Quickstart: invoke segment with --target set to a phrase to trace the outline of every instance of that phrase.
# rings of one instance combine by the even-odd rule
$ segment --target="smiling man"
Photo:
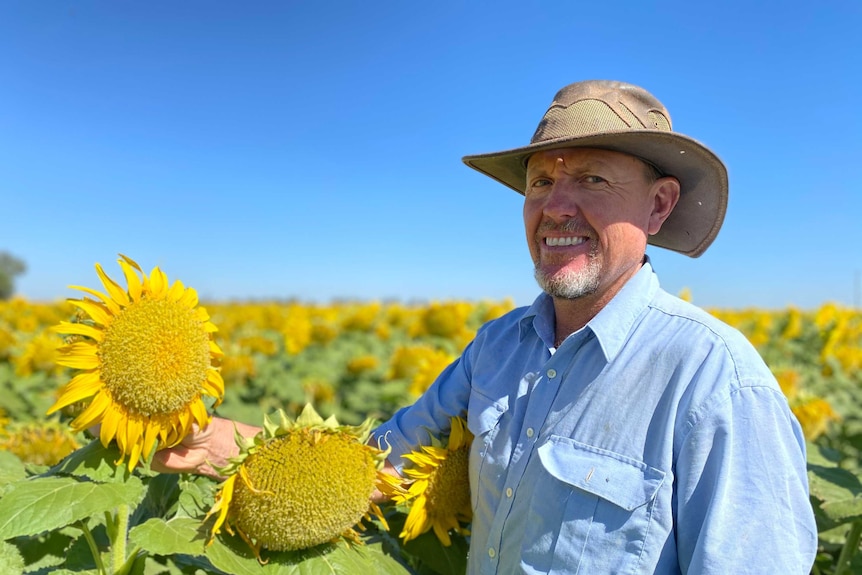
[[[727,170],[715,154],[698,142],[672,130],[668,110],[643,88],[619,82],[587,81],[570,85],[558,92],[527,147],[463,159],[470,166],[523,194],[526,237],[542,294],[532,304],[486,324],[463,353],[413,405],[402,410],[375,432],[393,448],[389,460],[394,472],[402,468],[401,456],[427,440],[428,430],[445,435],[451,416],[465,416],[475,438],[469,458],[473,513],[469,573],[508,573],[809,574],[816,550],[817,532],[809,500],[803,435],[769,369],[741,333],[661,289],[645,251],[648,243],[695,257],[703,253],[717,236],[727,208]]]

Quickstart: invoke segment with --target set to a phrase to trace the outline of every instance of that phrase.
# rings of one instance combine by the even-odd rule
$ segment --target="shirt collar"
[[[620,351],[635,323],[652,300],[659,287],[659,282],[647,255],[641,268],[623,287],[614,297],[581,331],[588,329],[595,334],[606,360],[611,361]],[[521,341],[531,329],[536,333],[549,348],[553,348],[555,335],[554,330],[555,325],[553,299],[544,292],[537,297],[519,322],[519,333]]]

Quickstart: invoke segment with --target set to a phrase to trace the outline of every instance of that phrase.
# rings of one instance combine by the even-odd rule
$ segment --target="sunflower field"
[[[185,574],[224,573],[463,573],[469,532],[469,506],[464,506],[465,469],[470,432],[454,420],[452,438],[432,438],[432,445],[409,458],[417,464],[408,486],[389,485],[380,471],[386,447],[366,444],[369,429],[415,399],[470,341],[481,324],[512,309],[512,301],[452,301],[424,303],[339,301],[323,305],[298,302],[198,302],[194,291],[177,282],[171,285],[157,267],[148,277],[130,258],[120,260],[127,287],[121,287],[97,267],[105,292],[81,288],[89,296],[68,302],[42,303],[16,299],[0,301],[0,573]],[[708,310],[747,335],[773,370],[807,436],[811,498],[820,531],[820,548],[813,574],[862,573],[862,395],[862,312],[828,303],[816,310]],[[227,480],[201,475],[156,473],[149,465],[154,450],[175,443],[211,414],[262,428],[257,436],[235,438],[242,455],[218,470]],[[330,525],[300,503],[309,498],[328,516],[344,516],[344,522]],[[147,329],[171,334],[168,347],[145,354],[157,337]],[[298,536],[273,538],[272,526],[285,519]],[[374,488],[389,493],[395,503],[367,505]],[[184,385],[166,377],[183,372]]]

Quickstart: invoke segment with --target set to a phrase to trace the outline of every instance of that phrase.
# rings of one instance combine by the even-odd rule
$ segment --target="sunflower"
[[[100,440],[105,447],[115,438],[123,460],[127,457],[130,471],[154,449],[176,445],[191,431],[193,423],[205,428],[210,419],[202,396],[215,397],[214,406],[219,405],[224,393],[224,382],[213,364],[224,354],[211,338],[216,329],[203,306],[199,308],[197,292],[177,281],[170,285],[165,274],[157,267],[147,276],[136,262],[121,254],[119,261],[129,288],[125,290],[107,276],[98,263],[95,267],[107,294],[83,287],[71,286],[99,298],[69,299],[80,310],[78,322],[61,322],[53,330],[69,336],[70,343],[58,349],[57,363],[80,371],[60,391],[48,414],[85,400],[90,402],[70,424],[77,432],[100,424]]]
[[[206,517],[216,516],[211,531],[210,544],[223,525],[231,535],[237,532],[252,548],[260,561],[262,547],[271,551],[294,551],[345,538],[359,540],[354,528],[373,511],[384,523],[380,509],[369,500],[379,482],[380,472],[387,453],[366,444],[372,425],[371,419],[356,427],[339,425],[333,416],[324,421],[309,403],[295,422],[291,422],[283,411],[279,411],[279,424],[265,417],[263,430],[252,438],[235,437],[241,453],[218,471],[227,477],[220,487],[215,503]]]
[[[24,462],[40,465],[54,465],[75,450],[80,446],[75,436],[68,428],[51,421],[17,424],[8,429],[4,429],[0,436],[0,449],[11,452]]]
[[[409,511],[400,537],[406,542],[416,538],[433,528],[435,534],[444,546],[451,546],[450,530],[465,535],[470,532],[462,523],[467,524],[473,519],[468,476],[469,452],[473,437],[462,418],[452,417],[451,430],[446,446],[432,436],[432,444],[402,457],[413,463],[413,467],[405,467],[403,471],[407,486],[402,485],[401,477],[385,476],[381,491],[390,495],[395,502],[409,507]]]

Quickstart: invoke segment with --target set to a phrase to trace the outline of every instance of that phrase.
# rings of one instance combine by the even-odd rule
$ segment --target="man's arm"
[[[695,420],[681,448],[675,467],[675,528],[681,573],[714,574],[741,573],[774,573],[807,575],[813,563],[817,545],[817,531],[809,498],[804,443],[801,430],[788,409],[785,398],[773,386],[753,386],[739,388],[729,397],[717,402]]]

